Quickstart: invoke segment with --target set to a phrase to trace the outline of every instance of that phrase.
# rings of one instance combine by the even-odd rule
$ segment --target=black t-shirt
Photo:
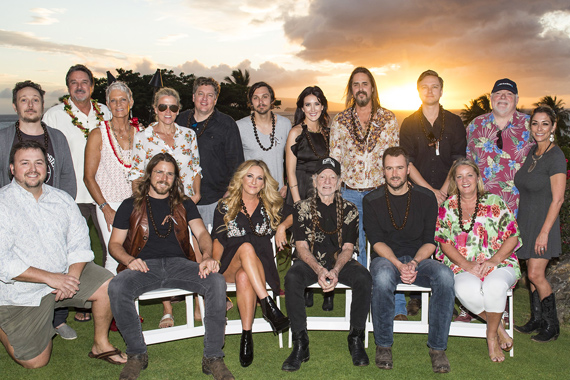
[[[55,155],[52,144],[51,139],[48,138],[47,159],[48,159],[47,166],[47,173],[46,177],[45,184],[53,186],[55,169],[56,164]],[[26,134],[20,131],[21,135],[23,141],[37,141],[40,145],[45,147],[45,137],[43,133],[40,135],[35,136]],[[18,134],[16,133],[14,137],[13,146],[19,143]]]
[[[174,226],[166,238],[161,238],[156,234],[151,220],[149,208],[147,204],[147,214],[149,226],[149,239],[137,257],[143,259],[153,259],[169,257],[186,257],[175,235]],[[163,226],[162,223],[170,212],[169,198],[161,199],[157,199],[149,197],[152,214],[159,233],[164,236],[167,233],[169,225],[167,221]],[[134,208],[134,198],[131,197],[122,202],[116,213],[113,225],[114,228],[128,230],[130,226],[129,220]],[[189,198],[183,202],[186,213],[187,222],[201,217],[194,202]]]

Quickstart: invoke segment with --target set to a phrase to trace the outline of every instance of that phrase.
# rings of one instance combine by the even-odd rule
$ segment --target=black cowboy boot
[[[531,337],[531,340],[539,342],[546,342],[554,340],[558,338],[560,332],[559,325],[559,321],[558,321],[554,294],[552,292],[548,297],[544,298],[541,302],[542,312],[542,317],[543,323],[542,327],[539,331],[538,335]]]
[[[312,307],[314,303],[313,298],[313,289],[309,288],[306,288],[304,292],[305,304],[306,307]]]
[[[282,313],[276,305],[271,297],[267,296],[266,298],[260,300],[261,307],[263,316],[270,324],[273,330],[274,334],[280,333],[288,329],[290,325],[289,319],[285,316]]]
[[[334,307],[334,290],[330,292],[326,292],[322,295],[324,296],[323,301],[322,307],[323,311],[332,311]]]
[[[252,363],[254,356],[253,347],[252,330],[243,330],[242,332],[240,346],[240,354],[239,359],[242,367],[248,367]]]
[[[542,309],[538,291],[535,289],[531,294],[530,298],[531,304],[531,312],[530,319],[525,325],[521,326],[514,325],[514,329],[518,332],[526,334],[529,334],[541,328],[542,326]]]
[[[303,331],[295,333],[295,332],[292,333],[293,349],[290,355],[284,362],[282,366],[282,371],[293,372],[299,370],[303,362],[307,362],[310,358],[309,347],[309,340],[307,330],[303,330]]]
[[[352,326],[350,332],[348,336],[348,345],[349,351],[352,357],[353,365],[358,366],[365,366],[369,365],[369,359],[364,348],[365,329],[357,329]]]

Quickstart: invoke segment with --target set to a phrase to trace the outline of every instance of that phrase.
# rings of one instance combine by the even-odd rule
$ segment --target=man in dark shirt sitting
[[[293,234],[295,241],[297,258],[285,277],[286,305],[291,323],[293,351],[283,364],[282,370],[289,372],[299,370],[301,363],[309,360],[309,341],[307,331],[304,291],[307,286],[316,282],[321,286],[324,292],[332,291],[339,282],[351,287],[353,291],[353,298],[351,306],[351,327],[348,339],[348,345],[354,366],[365,366],[369,364],[369,359],[364,349],[364,338],[367,316],[370,309],[371,289],[371,275],[362,265],[352,258],[358,251],[358,210],[353,203],[342,198],[339,191],[341,182],[340,178],[341,170],[340,162],[328,157],[321,160],[320,167],[312,178],[316,193],[313,197],[296,203],[293,219]]]
[[[179,169],[174,158],[167,153],[159,153],[151,159],[145,171],[145,175],[132,197],[124,201],[117,211],[109,244],[109,251],[119,263],[118,274],[109,284],[109,296],[116,323],[126,343],[128,359],[119,379],[136,379],[148,363],[148,356],[139,318],[134,305],[134,299],[146,292],[160,288],[178,288],[203,294],[206,300],[204,349],[201,370],[206,374],[213,374],[215,379],[235,379],[224,364],[222,351],[225,331],[225,279],[218,273],[219,263],[211,258],[212,242],[193,201],[185,196],[179,174]],[[203,261],[197,265],[190,241],[189,226],[197,240],[203,255]]]
[[[398,147],[392,147],[385,150],[383,157],[383,167],[386,184],[365,196],[363,201],[364,217],[364,227],[372,249],[370,269],[373,281],[372,306],[372,316],[376,349],[376,365],[382,369],[391,369],[393,365],[391,348],[393,340],[394,293],[399,282],[432,288],[429,312],[429,324],[428,346],[434,372],[445,373],[450,371],[450,365],[445,353],[455,296],[453,274],[447,266],[430,258],[436,248],[434,237],[438,208],[434,193],[425,188],[408,183],[409,159],[405,149]]]

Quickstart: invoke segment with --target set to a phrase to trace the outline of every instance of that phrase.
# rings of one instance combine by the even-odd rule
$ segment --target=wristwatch
[[[106,202],[103,203],[98,205],[99,209],[102,210],[103,210],[104,207],[108,205],[108,203]]]

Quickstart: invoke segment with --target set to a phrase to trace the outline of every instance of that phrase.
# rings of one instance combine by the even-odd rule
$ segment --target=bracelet
[[[137,258],[132,258],[126,265],[128,268],[128,264],[129,265]]]
[[[417,265],[418,267],[419,263],[415,258],[410,261],[412,261],[416,263],[416,267]]]
[[[290,185],[290,189],[295,188],[293,187],[298,187],[298,184],[295,185],[291,186]]]
[[[106,202],[105,202],[99,205],[98,206],[100,210],[104,210],[102,209],[107,205],[109,204]]]

